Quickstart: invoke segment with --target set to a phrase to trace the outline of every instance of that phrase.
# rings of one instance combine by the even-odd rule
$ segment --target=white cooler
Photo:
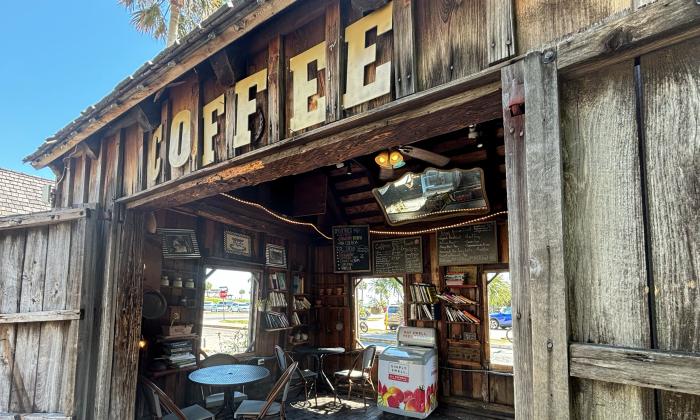
[[[379,357],[378,380],[378,392],[377,405],[383,411],[400,415],[418,418],[427,418],[437,406],[437,373],[438,369],[436,345],[436,330],[432,328],[400,327],[397,334],[398,346],[392,346],[385,349]]]

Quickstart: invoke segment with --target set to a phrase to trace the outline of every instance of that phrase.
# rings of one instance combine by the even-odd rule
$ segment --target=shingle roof
[[[42,199],[43,190],[45,185],[55,185],[54,181],[1,168],[0,169],[0,217],[17,214],[23,214],[41,211],[46,211],[51,209],[50,204]]]

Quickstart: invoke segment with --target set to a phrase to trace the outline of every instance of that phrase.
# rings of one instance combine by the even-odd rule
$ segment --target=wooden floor
[[[333,402],[333,397],[319,396],[318,401],[318,407],[310,406],[303,402],[293,402],[288,406],[287,413],[288,420],[307,420],[338,419],[349,420],[372,419],[394,420],[407,419],[407,417],[395,415],[383,412],[377,408],[374,402],[365,410],[361,401],[358,397],[351,400],[343,399],[342,405]],[[428,418],[432,420],[478,420],[498,418],[500,417],[487,417],[471,414],[465,410],[451,406],[449,407],[440,407]]]

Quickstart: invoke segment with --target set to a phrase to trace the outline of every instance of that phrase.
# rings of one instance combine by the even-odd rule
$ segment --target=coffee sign
[[[197,153],[192,153],[192,145],[198,144],[198,139],[193,138],[196,131],[191,128],[192,109],[183,109],[176,113],[170,121],[167,156],[169,167],[178,168],[185,166],[190,159],[200,159],[203,167],[214,162],[214,138],[219,135],[217,119],[231,109],[233,114],[225,117],[234,119],[232,143],[229,147],[234,149],[251,144],[253,138],[248,122],[251,115],[255,114],[258,106],[255,94],[267,90],[268,70],[264,68],[234,83],[233,107],[225,103],[230,98],[222,94],[201,108],[203,118],[201,148],[196,148]],[[379,36],[392,30],[392,2],[344,28],[347,50],[345,91],[342,97],[342,107],[348,108],[361,104],[391,92],[391,60],[376,67],[376,75],[372,82],[365,84],[364,68],[377,60],[376,44],[366,45],[367,32],[375,28]],[[285,98],[292,103],[293,116],[290,120],[290,128],[293,133],[325,121],[326,97],[319,97],[315,106],[311,108],[309,98],[319,95],[316,75],[309,75],[309,65],[315,61],[317,71],[326,68],[327,42],[336,42],[328,39],[289,59],[289,70],[292,74],[293,86],[290,98]],[[157,183],[164,166],[158,151],[162,144],[165,130],[162,124],[152,131],[147,150],[147,173],[149,186]]]

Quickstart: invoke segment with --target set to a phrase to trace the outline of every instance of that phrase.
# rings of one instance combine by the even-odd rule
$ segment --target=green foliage
[[[373,303],[383,307],[387,305],[391,301],[391,297],[395,297],[398,302],[403,302],[403,285],[395,278],[381,278],[379,279],[373,279],[370,283],[370,287],[373,293],[378,296]]]
[[[205,283],[205,290],[212,290],[213,288],[213,284],[211,282],[207,281]]]
[[[488,286],[488,303],[490,310],[497,310],[503,307],[511,306],[512,295],[511,294],[511,285],[502,278],[504,277],[499,274],[492,280],[490,282]]]

